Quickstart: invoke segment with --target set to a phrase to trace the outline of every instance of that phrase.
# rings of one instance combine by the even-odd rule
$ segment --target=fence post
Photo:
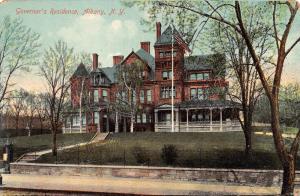
[[[124,148],[123,158],[124,168],[126,165],[126,161],[125,150]]]
[[[79,146],[78,144],[77,151],[77,162],[79,166]]]

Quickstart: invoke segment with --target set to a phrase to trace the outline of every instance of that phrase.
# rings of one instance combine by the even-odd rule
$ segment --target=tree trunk
[[[250,127],[246,127],[248,128],[244,127],[249,130],[245,131],[244,132],[246,145],[245,146],[245,153],[248,158],[249,154],[250,156],[252,152],[252,128]]]
[[[118,133],[119,131],[119,126],[118,122],[119,124],[118,113],[117,111],[116,113],[115,116],[116,114],[115,119],[115,133]]]
[[[16,130],[18,130],[19,126],[19,116],[17,114],[16,119]]]
[[[44,121],[40,120],[40,129],[42,135],[43,129],[43,122]]]
[[[289,156],[289,161],[286,161],[288,162],[284,164],[283,171],[283,181],[282,186],[281,195],[293,195],[294,189],[295,170],[295,163],[294,159],[292,155]]]
[[[134,123],[135,119],[134,115],[131,115],[131,121],[130,132],[133,133],[134,131]]]
[[[53,135],[52,140],[53,144],[52,145],[52,154],[53,156],[57,156],[57,148],[56,133],[56,129],[55,127],[52,131],[52,137]]]
[[[126,118],[124,116],[123,123],[123,132],[126,133],[127,131],[127,125]]]

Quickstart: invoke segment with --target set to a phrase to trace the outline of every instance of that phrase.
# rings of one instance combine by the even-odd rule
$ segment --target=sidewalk
[[[87,142],[84,142],[76,144],[60,147],[57,148],[58,152],[59,151],[65,150],[73,148],[80,146],[81,147],[92,143],[101,141],[105,140],[109,133],[101,133],[97,132],[91,140]],[[45,154],[51,153],[52,151],[52,149],[48,149],[39,151],[33,152],[31,152],[24,154],[20,157],[18,158],[16,162],[27,162],[34,161],[40,157],[41,156]]]
[[[280,187],[259,187],[243,186],[219,184],[211,184],[195,182],[185,181],[154,180],[148,179],[118,178],[106,178],[88,177],[66,176],[23,175],[10,174],[3,174],[3,188],[24,189],[43,191],[60,191],[86,193],[119,193],[126,194],[149,195],[225,195],[275,195],[280,193]],[[295,194],[300,193],[300,189],[297,189]]]

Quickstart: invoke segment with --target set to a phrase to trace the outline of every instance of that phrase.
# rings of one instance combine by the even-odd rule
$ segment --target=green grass
[[[37,151],[41,150],[50,149],[52,146],[52,135],[50,134],[46,134],[44,135],[37,135],[29,137],[27,136],[16,137],[10,138],[10,140],[13,144],[13,148],[14,160],[15,160],[20,156],[25,153]],[[89,134],[84,133],[86,134],[58,134],[57,137],[57,144],[60,148],[60,146],[65,146],[79,143],[88,141],[92,138],[94,134],[88,133]],[[1,139],[0,141],[0,145],[3,146],[6,141],[6,139]]]
[[[98,143],[66,150],[58,153],[57,163],[83,164],[120,165],[140,165],[167,166],[161,158],[161,149],[166,144],[171,144],[175,145],[178,151],[178,157],[176,162],[170,166],[183,167],[201,167],[224,168],[249,168],[272,169],[280,169],[280,164],[274,149],[273,140],[271,136],[257,135],[253,135],[253,152],[251,157],[244,156],[244,137],[242,132],[214,133],[157,133],[147,132],[137,133],[120,133],[110,135],[107,140]],[[143,155],[151,160],[143,164],[139,164],[133,154],[137,146],[143,150]],[[56,159],[49,154],[41,157],[37,162],[48,163],[55,163]],[[286,143],[291,143],[288,139]]]

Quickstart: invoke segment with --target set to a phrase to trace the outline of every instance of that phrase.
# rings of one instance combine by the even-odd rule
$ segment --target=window
[[[80,120],[79,115],[74,115],[76,116],[73,116],[72,120],[73,120],[72,124],[75,126],[79,126],[80,124]]]
[[[201,88],[191,88],[190,93],[190,99],[196,99],[203,100],[207,98],[206,91],[205,89]]]
[[[209,73],[194,73],[190,74],[190,80],[205,80],[209,79]]]
[[[161,58],[165,57],[164,56],[164,52],[159,52],[160,59]]]
[[[84,115],[82,115],[82,125],[85,126],[86,124],[86,116]]]
[[[202,73],[198,73],[197,76],[197,80],[203,80],[203,74]]]
[[[137,114],[137,118],[136,121],[137,123],[141,123],[141,118],[140,114]]]
[[[165,56],[168,57],[172,56],[171,55],[171,51],[167,51],[166,53],[165,51]]]
[[[197,80],[197,75],[195,74],[191,74],[190,76],[190,80]]]
[[[144,90],[140,90],[140,103],[144,103],[144,98],[145,100],[144,94]]]
[[[203,74],[204,80],[209,79],[209,73],[205,73]]]
[[[94,112],[94,124],[99,124],[99,112]]]
[[[171,98],[172,93],[171,88],[170,86],[165,86],[167,87],[161,87],[161,98]],[[176,97],[176,89],[174,85],[173,92],[173,97]]]
[[[198,90],[197,95],[198,93],[198,98],[199,100],[203,100],[204,98],[204,90],[201,88],[196,89]]]
[[[93,94],[94,99],[94,103],[98,103],[99,99],[99,93],[98,89],[95,89],[94,92],[94,96]]]
[[[192,88],[191,91],[190,96],[191,94],[191,99],[193,99],[197,98],[197,92],[195,88]]]
[[[147,122],[150,123],[152,122],[152,118],[151,114],[148,114],[147,117]]]
[[[147,102],[152,102],[152,90],[147,90]]]
[[[142,123],[146,123],[147,121],[146,114],[144,113],[142,113]]]
[[[164,80],[171,79],[172,79],[172,71],[163,71],[162,74],[162,76]]]
[[[102,91],[102,96],[104,101],[108,101],[107,92],[106,88],[105,90],[104,88]]]

